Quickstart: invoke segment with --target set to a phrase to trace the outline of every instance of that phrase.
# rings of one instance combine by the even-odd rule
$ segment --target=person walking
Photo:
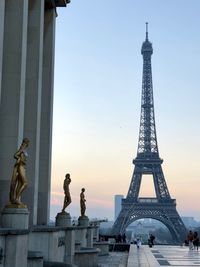
[[[155,236],[152,234],[149,235],[148,243],[149,247],[153,247],[154,245]]]
[[[193,250],[194,248],[193,242],[194,238],[194,235],[192,231],[190,230],[187,236],[188,243],[189,245],[189,250]]]
[[[141,239],[142,238],[138,237],[137,238],[136,244],[138,249],[141,247]]]
[[[194,249],[195,247],[198,251],[199,241],[198,233],[195,231],[193,235],[193,243]]]

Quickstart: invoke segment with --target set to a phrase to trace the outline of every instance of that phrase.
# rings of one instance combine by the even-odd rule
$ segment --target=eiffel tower
[[[186,234],[186,229],[176,209],[176,200],[171,198],[164,176],[161,164],[164,162],[159,155],[157,140],[155,122],[154,108],[153,91],[152,79],[151,60],[151,56],[153,53],[152,43],[148,40],[148,23],[146,23],[146,39],[142,45],[141,53],[143,57],[143,74],[142,87],[141,110],[138,147],[137,151],[137,155],[133,162],[135,166],[130,186],[126,198],[122,199],[122,208],[113,226],[112,231],[113,234],[123,234],[128,225],[139,219],[146,218],[151,218],[159,221],[165,225],[169,230],[175,243],[181,243],[185,240]],[[154,198],[139,198],[139,192],[141,183],[142,175],[152,175],[154,184],[156,197]]]

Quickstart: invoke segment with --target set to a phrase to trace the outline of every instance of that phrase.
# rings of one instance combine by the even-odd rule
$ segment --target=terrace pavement
[[[142,245],[138,250],[136,245],[131,245],[129,253],[127,252],[110,252],[108,256],[99,256],[99,266],[102,267],[165,267],[169,266],[184,267],[189,267],[200,266],[200,251],[195,250],[191,250],[187,247],[175,246],[161,246],[157,245],[150,249],[147,245]]]
[[[138,250],[135,245],[131,245],[130,248],[127,266],[125,264],[125,267],[163,267],[171,266],[186,267],[200,266],[200,251],[195,250],[191,250],[190,251],[188,247],[174,246],[155,246],[152,248],[147,247],[149,246],[141,246]]]

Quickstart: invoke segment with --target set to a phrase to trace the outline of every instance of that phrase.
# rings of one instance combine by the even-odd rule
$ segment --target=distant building
[[[149,219],[147,218],[148,219],[143,219],[135,221],[128,226],[127,229],[128,231],[132,231],[134,235],[136,235],[137,236],[143,234],[141,233],[148,234],[151,232],[153,232],[155,231],[157,226],[156,224],[156,220]]]
[[[115,221],[117,217],[118,217],[119,213],[121,210],[121,202],[123,197],[124,199],[124,196],[122,195],[116,195],[114,196],[115,206],[115,219],[114,217]]]

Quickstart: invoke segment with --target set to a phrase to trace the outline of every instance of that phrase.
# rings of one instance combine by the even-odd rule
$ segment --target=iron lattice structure
[[[146,39],[142,45],[141,53],[143,57],[143,72],[142,87],[141,108],[141,112],[137,156],[133,161],[135,166],[128,193],[125,199],[122,199],[122,208],[113,226],[113,234],[123,234],[128,225],[137,220],[143,218],[150,218],[155,219],[163,223],[169,230],[175,243],[181,243],[185,240],[186,234],[186,229],[176,209],[176,200],[171,198],[164,176],[161,164],[164,162],[160,157],[158,147],[156,132],[154,109],[153,88],[152,80],[151,57],[153,53],[152,45],[148,38],[148,28],[146,23]],[[142,175],[149,174],[153,176],[153,181],[154,183],[156,198],[139,198],[139,194],[142,176]]]

